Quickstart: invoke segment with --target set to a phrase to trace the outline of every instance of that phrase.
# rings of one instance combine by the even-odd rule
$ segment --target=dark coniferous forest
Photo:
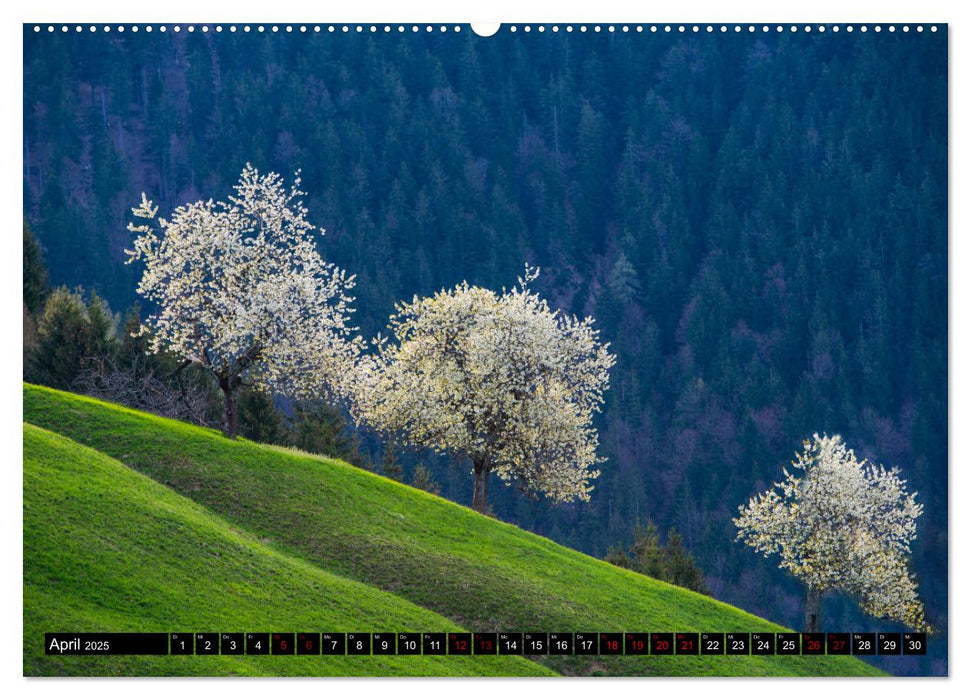
[[[803,594],[796,581],[734,539],[737,507],[782,477],[781,469],[813,432],[839,433],[858,453],[901,469],[923,505],[913,559],[930,624],[939,631],[926,658],[897,659],[896,672],[946,673],[947,591],[947,35],[939,33],[740,33],[502,32],[488,39],[462,33],[202,33],[33,33],[24,34],[24,215],[38,240],[52,285],[83,286],[121,313],[135,304],[138,270],[124,264],[130,212],[144,190],[165,212],[190,200],[226,197],[246,162],[288,176],[300,168],[311,221],[324,229],[321,254],[357,275],[356,320],[366,338],[382,329],[395,302],[465,281],[497,289],[514,284],[526,261],[543,269],[535,288],[553,305],[581,316],[591,315],[618,358],[599,425],[604,465],[589,503],[555,507],[494,483],[490,492],[496,516],[598,557],[632,542],[637,523],[676,529],[715,597],[798,628]],[[398,456],[408,483],[419,461],[447,498],[469,504],[472,485],[467,466],[403,450]],[[894,629],[893,625],[864,618],[850,599],[824,600],[828,630]],[[363,434],[361,447],[380,463],[384,446]]]

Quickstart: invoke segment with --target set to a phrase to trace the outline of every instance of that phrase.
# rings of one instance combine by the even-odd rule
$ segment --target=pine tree
[[[118,344],[116,331],[118,320],[108,306],[107,302],[92,290],[86,310],[91,343],[90,356],[101,357],[112,355],[117,352]]]
[[[646,525],[636,524],[634,531],[634,542],[628,547],[620,545],[609,549],[605,560],[615,565],[707,595],[711,595],[705,584],[702,571],[696,565],[694,559],[684,546],[682,538],[673,527],[669,531],[665,542],[663,545],[657,529],[652,521],[648,520]]]
[[[36,355],[30,369],[29,380],[56,388],[69,389],[85,363],[111,356],[117,350],[117,342],[114,337],[114,321],[106,303],[93,293],[90,303],[86,304],[80,290],[73,292],[65,288],[57,288],[48,296],[38,323],[38,338]]]
[[[682,536],[672,527],[667,535],[663,550],[663,556],[665,575],[664,580],[674,584],[707,595],[711,595],[705,584],[701,569],[697,566],[693,557],[684,545]]]
[[[440,486],[434,479],[430,470],[422,464],[420,462],[416,467],[413,474],[411,485],[414,487],[436,495],[440,495]]]
[[[27,309],[32,315],[39,312],[48,293],[48,273],[44,264],[42,251],[29,226],[24,221],[23,226],[23,301]]]
[[[403,469],[397,458],[394,448],[394,443],[390,440],[386,442],[385,451],[382,458],[381,467],[381,473],[385,476],[399,482],[403,480]]]
[[[275,405],[271,396],[267,393],[256,388],[247,388],[241,394],[239,402],[239,417],[240,433],[245,437],[256,442],[268,444],[283,444],[286,440],[287,435],[282,414]]]
[[[338,409],[322,402],[305,402],[296,405],[294,410],[293,433],[294,446],[307,452],[344,460],[363,468],[368,468],[366,457],[360,451],[359,442],[344,417]]]
[[[23,306],[23,344],[22,355],[23,367],[22,372],[25,379],[34,375],[34,363],[39,347],[39,337],[37,323],[25,304]]]

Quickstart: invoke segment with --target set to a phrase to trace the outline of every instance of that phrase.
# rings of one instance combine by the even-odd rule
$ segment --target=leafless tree
[[[113,357],[94,357],[85,359],[83,368],[74,382],[74,389],[83,394],[163,416],[191,422],[208,427],[206,419],[210,398],[205,388],[183,376],[180,368],[165,380],[153,369],[122,365]]]

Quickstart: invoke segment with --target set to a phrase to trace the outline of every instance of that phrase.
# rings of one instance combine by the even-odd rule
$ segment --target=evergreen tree
[[[403,469],[397,459],[396,453],[394,449],[394,444],[391,440],[387,440],[385,450],[382,458],[381,465],[381,473],[385,476],[399,482],[403,480]]]
[[[436,495],[440,495],[440,486],[435,480],[430,470],[423,464],[419,463],[415,468],[412,478],[411,486]]]
[[[351,431],[347,421],[338,409],[322,402],[303,402],[295,406],[292,431],[294,446],[307,452],[344,460],[366,469],[369,465],[366,456],[361,453],[358,439]]]
[[[22,372],[24,379],[35,376],[35,370],[33,366],[39,347],[39,337],[37,323],[25,304],[23,306],[23,337],[22,360]]]
[[[86,363],[112,355],[117,345],[114,335],[112,315],[106,304],[96,294],[92,294],[90,303],[86,304],[81,291],[71,291],[63,287],[54,290],[48,297],[38,324],[38,340],[36,354],[31,364],[29,380],[56,388],[69,389]]]
[[[270,444],[283,444],[286,440],[287,435],[282,414],[275,405],[271,396],[257,388],[246,388],[241,394],[239,401],[239,417],[240,433],[245,437],[256,442]]]
[[[662,554],[666,580],[671,583],[710,596],[710,592],[705,584],[702,572],[695,562],[693,557],[684,545],[682,536],[672,527],[667,535]]]
[[[625,304],[633,300],[638,291],[639,285],[636,271],[625,253],[621,251],[618,255],[608,275],[607,284],[609,289],[620,303]]]
[[[650,577],[665,581],[707,595],[711,595],[704,582],[702,573],[695,563],[694,559],[684,546],[682,538],[673,527],[669,530],[666,542],[662,544],[657,528],[649,519],[643,527],[639,522],[635,527],[633,543],[628,547],[621,545],[610,548],[605,560],[617,566],[636,571]]]
[[[48,292],[48,272],[44,264],[42,249],[25,220],[23,224],[23,301],[26,308],[32,315],[40,311]]]
[[[116,330],[118,325],[118,320],[108,306],[107,302],[92,290],[86,310],[91,346],[89,355],[95,357],[112,356],[118,351],[118,343]]]

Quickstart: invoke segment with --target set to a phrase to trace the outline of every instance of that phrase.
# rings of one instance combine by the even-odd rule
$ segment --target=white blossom
[[[596,476],[598,434],[592,424],[594,412],[599,411],[615,358],[599,340],[591,318],[581,320],[553,310],[528,288],[539,272],[528,267],[518,286],[500,294],[464,283],[429,297],[398,304],[388,326],[395,341],[380,337],[374,342],[378,352],[362,362],[354,417],[411,445],[470,459],[476,472],[495,473],[506,483],[516,480],[527,493],[546,493],[553,501],[587,500]]]
[[[142,332],[150,332],[152,351],[167,349],[215,374],[224,392],[234,391],[244,382],[294,395],[345,394],[355,359],[364,344],[349,324],[354,278],[335,265],[324,261],[315,249],[314,228],[307,220],[298,176],[289,191],[276,173],[261,174],[248,163],[227,202],[201,201],[177,207],[168,219],[157,218],[158,208],[144,195],[132,212],[136,220],[127,227],[136,235],[128,260],[145,263],[137,290],[158,309],[146,319]]]
[[[831,437],[815,435],[792,464],[792,470],[783,469],[785,479],[739,508],[740,516],[733,520],[739,531],[737,537],[763,555],[779,554],[780,568],[787,569],[815,592],[840,591],[854,596],[868,615],[900,621],[917,630],[928,630],[914,577],[907,566],[916,532],[916,520],[923,510],[914,493],[908,493],[898,468],[888,469],[858,459],[837,434]]]

